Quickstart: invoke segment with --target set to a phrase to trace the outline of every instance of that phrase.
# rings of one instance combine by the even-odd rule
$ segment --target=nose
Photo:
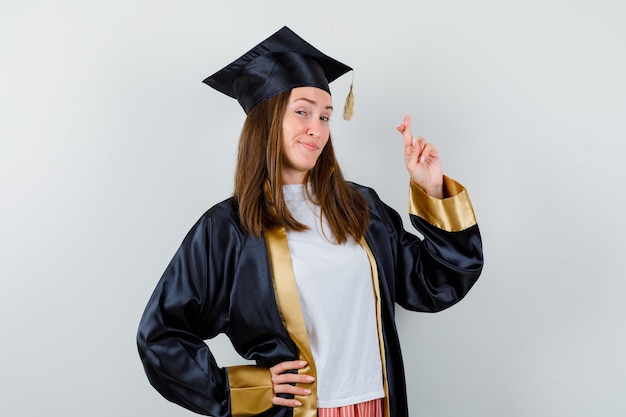
[[[311,118],[309,121],[307,128],[307,135],[311,137],[319,137],[321,134],[321,122],[322,121],[317,118]]]

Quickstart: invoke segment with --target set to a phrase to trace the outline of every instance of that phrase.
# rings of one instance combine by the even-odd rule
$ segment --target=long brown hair
[[[285,111],[291,91],[285,91],[259,104],[250,111],[244,123],[240,137],[237,163],[236,167],[234,196],[238,206],[240,221],[244,229],[258,237],[263,229],[282,226],[289,230],[302,231],[308,228],[293,217],[285,203],[282,190],[283,184],[282,173],[283,157],[281,144],[282,138],[282,125]],[[358,241],[364,236],[368,221],[368,207],[364,198],[345,181],[335,155],[330,137],[313,169],[308,173],[305,180],[310,182],[315,199],[337,243],[344,243],[349,235]]]

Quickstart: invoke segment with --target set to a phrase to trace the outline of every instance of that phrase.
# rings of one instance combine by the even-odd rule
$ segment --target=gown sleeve
[[[205,215],[190,231],[163,274],[149,301],[141,319],[137,335],[138,350],[150,383],[167,399],[197,413],[219,417],[255,414],[271,407],[272,390],[270,373],[267,369],[254,366],[240,366],[221,369],[204,341],[227,331],[229,314],[229,290],[238,259],[239,235],[227,227],[217,227],[210,216]],[[252,408],[246,402],[252,398],[256,399]]]
[[[392,237],[391,241],[394,273],[393,282],[395,301],[405,309],[424,312],[435,312],[443,310],[455,304],[465,296],[479,277],[483,266],[483,254],[482,241],[473,208],[466,190],[462,185],[448,177],[444,177],[444,200],[431,197],[411,181],[409,196],[409,216],[412,224],[423,236],[423,240],[404,229],[399,214],[383,204],[387,219],[390,224]]]

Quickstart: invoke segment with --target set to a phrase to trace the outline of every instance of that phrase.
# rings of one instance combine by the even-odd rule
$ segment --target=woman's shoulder
[[[348,186],[349,185],[361,194],[366,200],[370,205],[377,204],[381,201],[378,195],[374,189],[368,186],[357,183],[351,181],[347,181]]]
[[[234,218],[238,220],[238,209],[234,197],[230,197],[214,205],[204,212],[201,218],[208,218],[221,219],[225,220]]]
[[[227,228],[228,229],[241,229],[239,218],[237,203],[233,197],[230,197],[214,205],[204,212],[196,222],[193,228],[205,228],[209,227],[213,229]]]
[[[229,245],[242,246],[250,239],[249,233],[244,230],[239,220],[238,210],[238,206],[234,198],[231,197],[214,205],[204,212],[195,222],[188,231],[183,241],[183,246],[196,245],[207,245],[211,242],[219,242],[222,247]]]
[[[357,191],[366,201],[369,207],[370,221],[376,219],[381,221],[389,227],[390,224],[397,224],[399,216],[397,212],[383,201],[380,198],[377,192],[372,188],[355,182],[347,181],[347,183]]]
[[[239,210],[234,197],[230,197],[214,205],[204,212],[198,221],[199,222],[210,222],[213,224],[239,224]]]

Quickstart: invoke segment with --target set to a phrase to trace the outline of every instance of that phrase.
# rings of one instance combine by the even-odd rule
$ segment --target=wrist
[[[439,199],[443,199],[444,197],[443,186],[439,186],[435,187],[431,187],[423,190],[431,197]]]
[[[420,184],[413,180],[412,182],[418,187],[426,194],[430,197],[436,198],[438,199],[442,199],[445,197],[444,192],[444,188],[443,183],[439,185],[435,186],[426,187]]]

